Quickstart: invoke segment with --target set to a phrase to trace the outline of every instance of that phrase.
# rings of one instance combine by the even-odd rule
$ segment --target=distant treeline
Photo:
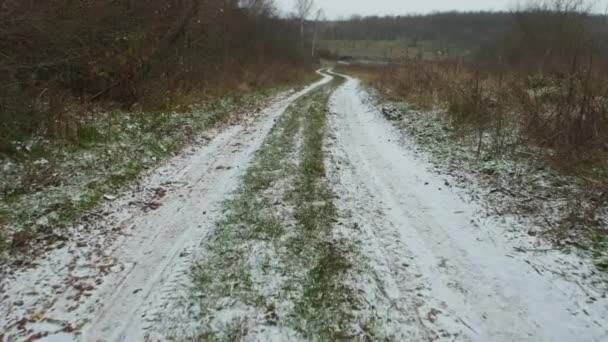
[[[322,36],[326,40],[407,40],[413,42],[433,42],[438,46],[445,44],[454,45],[469,49],[476,50],[485,45],[492,45],[506,34],[521,26],[521,21],[536,16],[542,21],[547,17],[544,9],[531,8],[516,12],[448,12],[423,15],[390,16],[382,17],[375,16],[361,17],[353,17],[347,20],[327,22]],[[605,29],[606,17],[601,15],[584,14],[586,22],[593,32],[600,33]],[[539,36],[546,32],[538,32]]]
[[[508,31],[514,24],[512,14],[505,12],[479,12],[471,13],[448,12],[426,15],[391,16],[381,17],[376,16],[362,17],[354,17],[348,20],[329,22],[324,32],[324,38],[330,40],[388,40],[405,39],[432,41],[443,40],[455,42],[478,42]]]

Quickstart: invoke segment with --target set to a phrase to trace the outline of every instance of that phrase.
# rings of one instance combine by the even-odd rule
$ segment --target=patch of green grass
[[[295,217],[302,228],[290,243],[295,260],[306,260],[306,265],[302,268],[307,269],[303,284],[303,293],[297,304],[297,314],[301,319],[296,327],[305,337],[315,340],[352,340],[353,308],[359,304],[349,279],[349,273],[352,269],[351,260],[361,260],[352,241],[335,238],[333,232],[334,222],[337,214],[333,201],[334,195],[325,178],[325,174],[323,142],[326,134],[326,107],[330,93],[323,93],[309,108],[310,113],[304,131],[304,145],[298,177],[291,197],[296,209]],[[344,79],[337,76],[334,85],[340,84]]]
[[[68,140],[77,147],[84,148],[95,145],[100,142],[103,137],[98,128],[94,126],[86,126],[77,128],[73,135],[68,135]]]
[[[114,190],[118,189],[126,183],[136,178],[142,170],[143,166],[141,162],[136,160],[132,160],[134,161],[129,161],[123,164],[118,166],[115,171],[110,174],[107,181],[107,185],[109,185],[109,190]]]
[[[224,333],[220,333],[212,331],[207,331],[196,337],[198,341],[219,342],[237,342],[242,341],[247,334],[247,328],[241,322],[237,321],[233,321],[226,328]]]
[[[329,341],[348,340],[355,338],[352,332],[353,318],[353,312],[360,303],[348,281],[348,273],[353,267],[350,260],[345,256],[352,253],[349,249],[349,243],[345,241],[324,241],[316,248],[320,253],[317,258],[315,266],[307,274],[303,296],[297,306],[300,315],[306,318],[305,328],[303,330],[304,335],[310,338]]]
[[[10,216],[9,215],[8,211],[5,209],[0,207],[0,251],[4,250],[8,247],[7,242],[7,238],[6,233],[4,227],[5,225],[8,221]]]
[[[81,195],[79,199],[75,200],[67,199],[62,205],[58,205],[58,209],[56,210],[56,214],[50,222],[51,225],[56,226],[64,226],[68,224],[78,217],[82,213],[96,208],[103,199],[103,192],[99,189],[94,189],[88,191]]]
[[[9,213],[7,209],[1,208],[0,209],[0,226],[7,223],[9,219]]]
[[[596,234],[593,240],[593,249],[591,253],[594,260],[594,263],[598,269],[608,274],[608,235],[604,233],[605,234]]]

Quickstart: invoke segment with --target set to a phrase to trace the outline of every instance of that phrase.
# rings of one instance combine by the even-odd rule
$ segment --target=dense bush
[[[34,0],[2,0],[0,6],[0,153],[10,152],[13,140],[36,132],[50,136],[68,136],[79,119],[79,113],[87,111],[89,103],[102,101],[127,108],[135,103],[144,106],[164,106],[176,96],[193,92],[209,93],[243,89],[289,78],[304,61],[298,45],[299,23],[277,18],[271,1],[261,0],[238,1],[234,0],[176,0],[158,1],[136,0],[103,1],[87,0],[54,0],[41,2]]]

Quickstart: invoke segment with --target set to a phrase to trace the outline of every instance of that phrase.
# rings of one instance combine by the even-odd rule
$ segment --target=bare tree
[[[320,22],[325,20],[325,15],[323,9],[319,8],[316,13],[315,20],[314,30],[312,42],[312,55],[313,59],[315,57],[318,28]]]
[[[241,6],[248,9],[252,13],[256,15],[261,16],[265,15],[268,16],[274,13],[276,10],[275,6],[272,0],[241,0],[240,3]]]
[[[296,0],[296,4],[295,6],[297,15],[300,21],[300,33],[301,43],[302,49],[304,46],[304,25],[306,20],[310,14],[312,10],[314,4],[314,0]]]

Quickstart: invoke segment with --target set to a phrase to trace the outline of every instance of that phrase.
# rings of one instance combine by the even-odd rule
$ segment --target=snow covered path
[[[325,75],[321,80],[303,90],[276,100],[270,107],[238,124],[222,129],[206,143],[194,147],[193,151],[169,161],[143,182],[142,189],[152,189],[153,199],[145,198],[145,191],[127,192],[101,211],[106,214],[86,232],[73,232],[84,235],[83,239],[75,238],[52,253],[33,267],[17,271],[1,281],[2,298],[0,304],[0,341],[20,341],[28,339],[47,341],[132,341],[155,340],[147,334],[161,320],[170,322],[172,314],[163,309],[173,301],[187,276],[195,250],[210,231],[221,214],[221,204],[237,187],[240,176],[278,118],[293,101],[332,79]],[[144,210],[134,209],[131,204],[145,202]]]
[[[185,167],[174,177],[174,181],[181,182],[185,185],[172,194],[163,207],[153,214],[142,217],[135,221],[133,225],[146,227],[138,238],[131,238],[116,251],[115,256],[134,266],[118,283],[118,287],[110,286],[105,298],[110,298],[103,309],[97,312],[90,325],[83,329],[84,340],[97,341],[101,335],[107,341],[141,341],[150,337],[143,334],[158,321],[171,321],[170,312],[163,310],[176,298],[174,294],[184,283],[178,277],[187,277],[191,264],[189,256],[196,254],[196,249],[213,228],[221,213],[221,205],[238,186],[239,178],[277,119],[293,101],[320,85],[328,82],[332,77],[324,76],[322,80],[296,94],[276,103],[265,111],[255,122],[231,127],[213,139],[210,145],[201,150],[184,163]]]
[[[549,272],[541,274],[538,269],[553,269],[561,267],[551,257],[524,255],[513,252],[522,242],[504,235],[504,229],[492,222],[483,222],[478,218],[474,204],[468,204],[449,186],[449,182],[430,171],[430,166],[408,148],[406,139],[368,103],[366,94],[359,90],[359,82],[351,77],[332,97],[330,123],[334,140],[330,145],[334,162],[339,164],[340,175],[336,179],[340,210],[351,210],[364,235],[364,248],[381,282],[385,282],[388,296],[400,307],[416,314],[420,329],[425,331],[419,338],[483,341],[606,341],[608,337],[608,306],[605,298],[590,298],[588,291],[577,281],[567,281]]]
[[[373,340],[376,335],[399,341],[608,341],[608,301],[581,278],[563,277],[585,267],[584,261],[558,252],[522,253],[515,250],[535,244],[538,239],[514,234],[492,218],[483,218],[478,205],[450,185],[452,181],[433,172],[432,165],[414,151],[410,142],[373,107],[356,79],[349,78],[330,96],[327,133],[323,145],[327,177],[337,214],[335,222],[324,226],[358,246],[347,256],[356,255],[361,260],[348,260],[357,266],[348,275],[350,296],[364,299],[348,309],[348,318],[356,321],[357,340]],[[0,281],[0,342],[33,340],[52,341],[164,341],[163,331],[183,318],[190,304],[177,301],[190,295],[182,293],[202,247],[223,217],[224,203],[237,190],[254,157],[278,119],[294,101],[331,80],[327,75],[322,80],[299,92],[277,99],[270,107],[231,126],[221,128],[190,150],[153,171],[140,186],[108,201],[98,216],[69,232],[74,238],[58,244],[58,248],[30,267],[15,270]],[[303,340],[299,325],[291,335],[251,334],[245,340]],[[291,158],[302,150],[302,131],[295,138]],[[285,316],[273,314],[273,327],[284,328]],[[296,302],[275,309],[291,312]],[[266,320],[255,324],[267,329]],[[280,263],[274,262],[264,266],[270,269]],[[361,318],[371,318],[368,325]]]

